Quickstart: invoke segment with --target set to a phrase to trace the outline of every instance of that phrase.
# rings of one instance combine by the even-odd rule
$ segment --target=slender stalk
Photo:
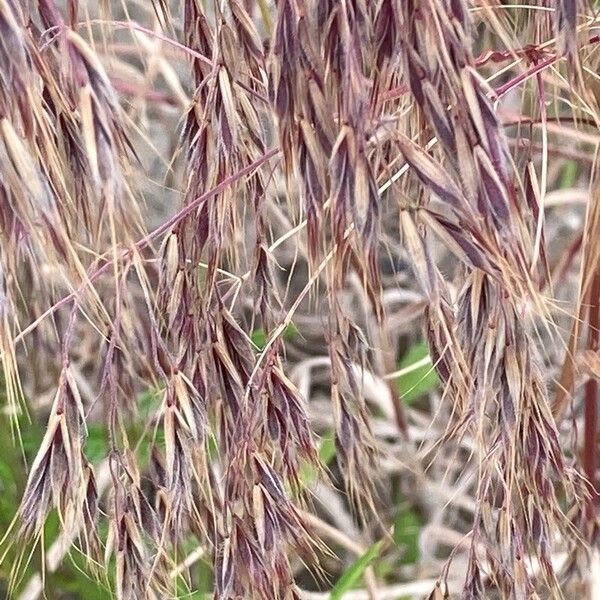
[[[599,389],[597,377],[590,377],[585,386],[584,411],[584,438],[583,461],[584,471],[593,489],[593,496],[588,506],[588,516],[591,520],[595,514],[595,509],[600,499],[597,476],[598,460],[598,415]],[[588,321],[588,349],[598,353],[600,337],[600,274],[595,274],[589,296]]]

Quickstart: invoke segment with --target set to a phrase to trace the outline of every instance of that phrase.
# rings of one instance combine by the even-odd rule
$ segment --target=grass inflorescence
[[[599,114],[597,8],[582,1],[522,4],[452,0],[168,0],[158,1],[0,0],[0,347],[4,405],[0,449],[0,590],[12,599],[33,600],[53,589],[82,598],[350,599],[419,598],[591,598],[598,594],[598,412],[600,272],[597,153]]]

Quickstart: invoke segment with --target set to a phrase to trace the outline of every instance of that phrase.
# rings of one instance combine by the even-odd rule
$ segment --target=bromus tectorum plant
[[[417,598],[595,598],[600,594],[598,516],[600,329],[599,61],[600,23],[597,5],[566,0],[517,4],[452,0],[119,0],[0,0],[0,345],[3,408],[0,422],[0,593],[15,599],[62,598],[368,599]]]

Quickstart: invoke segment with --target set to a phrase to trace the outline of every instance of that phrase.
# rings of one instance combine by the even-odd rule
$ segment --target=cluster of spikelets
[[[183,203],[157,229],[146,231],[142,200],[130,183],[137,157],[130,124],[101,56],[115,27],[143,28],[135,23],[112,21],[109,3],[101,3],[97,31],[84,2],[0,0],[0,349],[11,415],[23,413],[28,351],[57,373],[54,399],[41,446],[31,466],[14,526],[3,543],[23,546],[10,583],[17,589],[28,547],[40,542],[46,518],[56,509],[64,535],[88,558],[89,572],[110,580],[119,599],[170,598],[184,542],[193,536],[213,564],[215,598],[300,598],[291,563],[298,557],[315,572],[328,550],[310,524],[311,497],[301,474],[308,464],[325,480],[307,405],[289,376],[283,335],[300,304],[321,295],[330,370],[329,389],[339,467],[358,522],[372,520],[379,503],[375,485],[379,453],[362,387],[362,368],[385,374],[395,367],[382,297],[381,258],[385,242],[402,245],[425,300],[425,329],[432,359],[443,383],[448,422],[443,442],[470,436],[477,468],[476,511],[470,534],[463,598],[530,598],[541,592],[559,595],[563,580],[587,569],[587,544],[596,542],[590,487],[560,443],[555,417],[562,416],[573,386],[575,365],[566,359],[554,414],[536,338],[528,334],[534,318],[549,323],[548,268],[539,182],[531,163],[519,173],[496,111],[496,102],[527,80],[539,83],[536,111],[546,111],[541,71],[560,62],[577,98],[593,107],[581,56],[593,62],[593,10],[565,0],[551,10],[530,10],[528,20],[510,20],[495,2],[477,5],[478,43],[491,40],[504,50],[475,55],[473,12],[463,0],[316,0],[155,2],[158,37],[187,54],[193,97],[182,122],[185,169]],[[84,448],[88,422],[97,402],[110,435],[108,494],[101,494]],[[276,270],[274,250],[289,240],[305,250],[307,277],[291,302]],[[148,389],[160,389],[160,398],[143,425],[156,436],[148,463],[142,465],[128,435],[128,422],[137,419],[137,397]],[[600,288],[595,244],[586,244],[586,277],[567,356],[574,357],[583,323],[600,321],[586,311]],[[96,351],[87,367],[95,401],[85,403],[71,363],[83,335],[95,337]],[[481,73],[481,67],[509,60],[521,65],[519,74],[494,89]],[[357,321],[344,290],[358,284],[372,325],[370,333]],[[573,559],[561,574],[552,563],[556,542],[573,549]],[[272,239],[273,204],[293,224],[283,237]],[[460,265],[449,278],[435,261],[441,247]],[[401,399],[391,390],[396,428],[408,433]],[[252,317],[237,310],[240,294],[252,297]],[[258,327],[266,332],[266,344],[258,349],[248,335]],[[584,237],[593,241],[600,229],[591,217]],[[431,597],[446,597],[444,572]],[[532,556],[541,566],[536,576],[528,566]]]

